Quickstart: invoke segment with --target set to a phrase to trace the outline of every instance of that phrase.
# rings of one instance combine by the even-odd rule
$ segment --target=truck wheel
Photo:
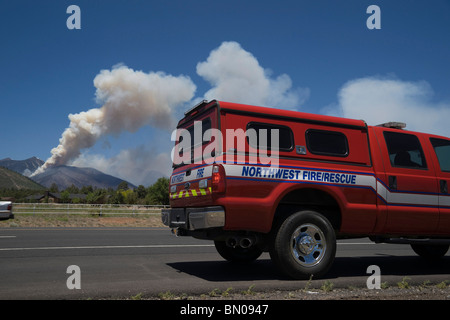
[[[442,258],[447,252],[449,248],[449,245],[431,245],[415,244],[411,244],[413,251],[421,257],[432,260],[434,260]]]
[[[319,277],[327,272],[333,263],[336,251],[336,238],[334,230],[329,220],[319,213],[314,211],[300,211],[289,216],[280,226],[276,232],[274,240],[270,250],[271,259],[280,270],[287,275],[295,279],[307,279],[312,275]]]
[[[252,246],[248,248],[243,248],[238,246],[234,247],[227,246],[225,241],[214,241],[215,246],[218,253],[226,260],[232,262],[247,263],[252,262],[261,256],[262,250],[256,246]]]

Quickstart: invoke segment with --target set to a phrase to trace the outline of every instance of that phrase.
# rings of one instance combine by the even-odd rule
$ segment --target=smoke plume
[[[145,125],[169,130],[173,130],[174,120],[172,116],[175,108],[181,104],[193,98],[196,87],[189,77],[181,76],[176,77],[162,73],[145,73],[141,71],[135,71],[125,66],[119,66],[110,70],[103,70],[94,78],[94,85],[96,89],[96,100],[103,107],[91,109],[87,111],[69,115],[70,125],[63,133],[59,141],[59,145],[51,150],[52,156],[33,175],[40,173],[52,166],[63,165],[75,159],[81,154],[81,150],[92,147],[100,137],[112,134],[118,134],[125,131],[134,132]]]
[[[175,126],[174,112],[183,104],[203,99],[211,100],[213,99],[266,106],[273,106],[289,108],[296,108],[308,98],[310,89],[292,88],[291,78],[285,73],[273,79],[269,70],[262,67],[254,56],[235,42],[223,42],[220,46],[212,51],[206,60],[197,64],[197,74],[211,84],[211,89],[205,93],[203,97],[194,97],[196,86],[189,77],[183,76],[176,77],[160,72],[145,73],[120,65],[109,70],[103,70],[93,79],[96,90],[96,101],[101,107],[78,113],[69,115],[70,124],[63,133],[59,141],[59,145],[51,150],[51,157],[33,175],[43,172],[49,167],[69,164],[79,166],[88,166],[113,175],[119,176],[132,182],[141,183],[145,176],[153,175],[148,168],[149,163],[164,176],[168,172],[162,167],[170,168],[170,148],[166,154],[148,150],[143,147],[130,150],[123,150],[115,157],[108,159],[100,155],[89,155],[81,152],[94,146],[100,138],[110,135],[117,135],[126,131],[132,133],[146,125],[171,131]]]

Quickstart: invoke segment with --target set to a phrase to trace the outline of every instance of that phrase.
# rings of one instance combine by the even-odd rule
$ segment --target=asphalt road
[[[126,228],[22,229],[0,229],[0,299],[76,299],[129,298],[138,294],[155,295],[165,292],[195,294],[209,293],[214,289],[225,290],[231,287],[237,290],[244,290],[252,286],[256,290],[286,289],[293,290],[305,288],[306,281],[292,281],[281,276],[274,267],[267,253],[249,266],[237,266],[224,261],[216,252],[212,242],[193,239],[188,237],[176,238],[165,228]],[[329,280],[337,287],[365,287],[368,276],[367,269],[370,265],[378,265],[381,271],[381,281],[394,285],[406,276],[411,284],[420,284],[427,280],[436,283],[450,279],[450,252],[439,263],[430,264],[417,257],[408,245],[375,244],[365,239],[338,241],[337,256],[333,267],[323,280],[313,280],[312,287],[319,287],[324,280]],[[72,264],[79,267],[81,289],[68,289],[67,280],[75,275],[66,271]]]

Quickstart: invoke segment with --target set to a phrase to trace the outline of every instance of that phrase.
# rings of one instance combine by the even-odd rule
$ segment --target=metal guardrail
[[[46,203],[13,203],[13,214],[70,214],[111,215],[117,214],[118,215],[137,215],[142,214],[159,215],[162,209],[170,206],[160,205],[125,205],[103,204],[64,204],[52,203],[54,204]]]

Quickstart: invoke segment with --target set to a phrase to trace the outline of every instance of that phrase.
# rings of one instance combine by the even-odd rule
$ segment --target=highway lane
[[[278,274],[271,262],[269,256],[265,254],[253,264],[244,266],[231,264],[225,261],[217,254],[212,242],[199,240],[188,237],[176,238],[165,228],[114,228],[18,229],[0,229],[0,299],[75,299],[126,298],[137,294],[152,295],[168,291],[175,293],[208,293],[216,288],[223,290],[231,287],[237,290],[244,290],[254,285],[255,290],[285,289],[290,290],[305,288],[306,282],[289,280]],[[335,263],[325,278],[333,282],[336,288],[351,286],[364,287],[368,276],[367,267],[371,265],[379,265],[383,281],[394,285],[406,276],[410,278],[409,283],[423,283],[426,279],[435,283],[450,279],[450,253],[438,264],[430,264],[417,257],[408,245],[375,244],[365,239],[339,241]],[[66,269],[73,264],[80,268],[81,289],[69,289],[66,282],[71,275]],[[312,287],[320,287],[321,280],[313,280]]]

